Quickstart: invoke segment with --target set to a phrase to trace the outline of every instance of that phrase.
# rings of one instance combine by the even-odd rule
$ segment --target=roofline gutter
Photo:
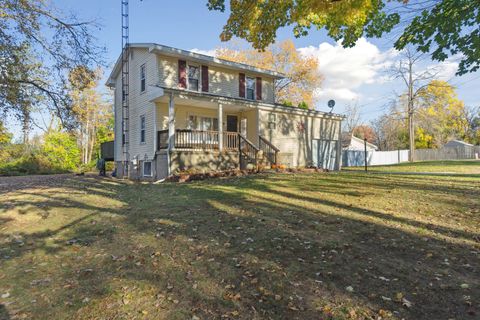
[[[260,102],[253,100],[247,100],[242,98],[228,97],[206,92],[199,92],[182,89],[167,87],[158,85],[155,87],[161,88],[167,92],[171,92],[175,93],[207,98],[212,98],[220,102],[226,102],[246,104],[255,106],[262,110],[270,111],[274,111],[288,113],[292,113],[300,115],[333,119],[342,120],[346,118],[344,115],[337,114],[308,109],[308,110],[295,107],[286,106],[279,104],[275,104]]]

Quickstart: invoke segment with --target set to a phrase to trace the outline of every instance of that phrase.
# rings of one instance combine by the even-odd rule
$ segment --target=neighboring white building
[[[365,147],[364,140],[354,136],[353,134],[345,132],[343,132],[342,135],[342,150],[364,151]],[[375,145],[371,143],[367,142],[367,151],[377,151],[379,148]]]
[[[125,97],[122,88],[122,64],[120,56],[106,84],[114,90],[115,127],[114,158],[119,177],[161,179],[174,172],[186,170],[221,170],[233,168],[243,168],[250,163],[283,164],[290,167],[317,166],[334,170],[339,169],[341,156],[340,129],[343,116],[311,110],[307,110],[275,104],[274,83],[284,76],[275,72],[153,43],[130,44],[129,69],[128,121],[124,106]],[[124,137],[123,125],[128,130]]]
[[[460,140],[452,140],[448,142],[443,146],[446,147],[457,147],[470,149],[471,147],[473,150],[474,145]]]

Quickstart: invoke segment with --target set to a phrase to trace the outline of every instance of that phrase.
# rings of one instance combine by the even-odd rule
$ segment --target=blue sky
[[[312,31],[308,36],[297,39],[293,37],[290,27],[278,31],[278,40],[293,38],[297,48],[301,48],[302,52],[318,56],[320,63],[320,72],[326,77],[322,87],[318,89],[319,101],[316,109],[327,110],[326,104],[330,98],[338,101],[334,111],[342,113],[346,104],[357,102],[360,107],[362,120],[367,122],[386,111],[386,105],[394,97],[394,93],[403,91],[401,82],[385,79],[385,70],[395,59],[391,38],[361,40],[355,48],[344,49],[326,36],[325,31]],[[208,52],[222,45],[219,35],[228,17],[227,13],[208,11],[205,0],[130,0],[130,42],[154,42],[184,49],[198,49]],[[74,12],[83,19],[97,19],[102,26],[97,35],[99,43],[107,48],[106,62],[111,66],[118,56],[121,47],[120,28],[120,0],[53,0],[64,13]],[[452,77],[455,70],[455,61],[449,61],[442,66],[445,78],[452,78],[450,82],[458,87],[459,97],[465,101],[466,105],[480,105],[480,97],[475,89],[480,87],[480,71],[461,77]],[[426,65],[435,63],[429,61]]]

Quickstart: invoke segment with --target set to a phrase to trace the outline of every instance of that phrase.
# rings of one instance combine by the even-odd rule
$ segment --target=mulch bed
[[[328,172],[328,170],[319,168],[294,168],[282,169],[276,168],[278,169],[262,170],[241,170],[235,169],[231,170],[210,172],[202,173],[196,173],[180,172],[172,175],[165,179],[165,181],[170,182],[176,182],[181,183],[193,181],[198,181],[207,179],[220,178],[235,177],[239,177],[261,173],[321,173]]]

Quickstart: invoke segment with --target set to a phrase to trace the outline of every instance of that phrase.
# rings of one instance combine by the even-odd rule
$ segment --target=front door
[[[227,131],[230,132],[238,132],[238,117],[233,115],[227,115]]]

